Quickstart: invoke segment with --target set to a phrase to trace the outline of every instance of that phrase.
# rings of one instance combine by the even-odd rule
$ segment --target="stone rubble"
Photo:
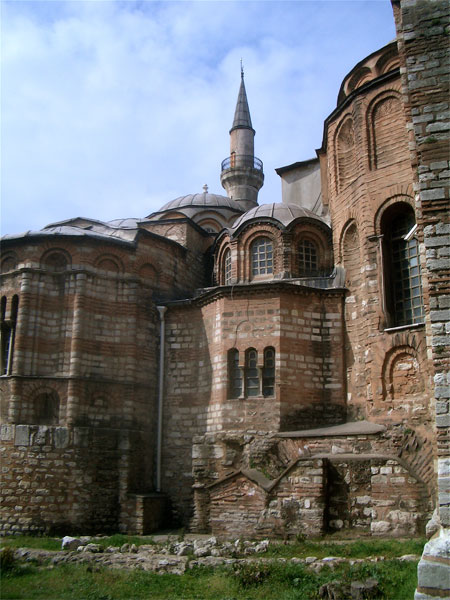
[[[367,562],[378,562],[384,560],[384,557],[370,557],[362,559],[351,559],[330,556],[320,559],[313,556],[302,558],[270,558],[263,556],[268,550],[270,540],[224,542],[220,542],[215,538],[174,541],[137,546],[133,544],[124,544],[120,547],[116,546],[104,547],[88,538],[74,550],[73,545],[81,539],[67,536],[62,540],[62,551],[52,551],[36,549],[20,548],[15,551],[16,560],[43,565],[49,562],[53,566],[65,563],[85,564],[90,571],[102,567],[130,570],[138,569],[158,573],[182,574],[196,567],[226,567],[258,561],[266,563],[281,563],[302,564],[318,573],[326,566],[332,568],[345,563],[352,565]],[[415,555],[404,555],[397,560],[418,561],[419,557]]]

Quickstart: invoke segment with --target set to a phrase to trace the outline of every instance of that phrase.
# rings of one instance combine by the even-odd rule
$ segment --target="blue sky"
[[[390,0],[205,1],[106,1],[13,0],[1,2],[1,149],[2,153],[1,182],[2,234],[41,228],[49,223],[77,216],[106,220],[124,217],[144,217],[178,196],[201,191],[206,182],[211,192],[225,194],[220,185],[220,163],[229,153],[229,137],[240,80],[240,58],[244,61],[245,79],[253,125],[256,131],[255,154],[264,161],[265,184],[259,195],[260,203],[281,201],[281,183],[273,169],[315,156],[315,149],[321,146],[324,120],[334,108],[341,81],[358,61],[396,37]]]

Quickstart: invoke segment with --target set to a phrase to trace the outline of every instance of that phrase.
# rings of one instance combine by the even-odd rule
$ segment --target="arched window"
[[[308,239],[303,239],[299,241],[298,248],[298,270],[300,276],[316,275],[318,272],[318,255],[316,245]]]
[[[57,272],[61,272],[67,269],[69,263],[68,258],[65,253],[59,250],[52,250],[46,253],[42,259],[42,264],[45,269],[50,271]]]
[[[269,238],[259,237],[251,244],[251,261],[252,277],[273,273],[273,246],[272,242]]]
[[[258,396],[260,393],[260,389],[259,370],[257,366],[257,350],[251,348],[246,351],[245,372],[245,388],[246,396]]]
[[[414,235],[415,220],[412,208],[404,204],[395,206],[383,217],[382,228],[384,235],[384,251],[386,306],[390,318],[389,326],[400,326],[423,322],[424,316],[421,275],[419,260],[418,242]]]
[[[264,362],[262,380],[263,396],[266,397],[274,396],[275,370],[275,351],[273,347],[269,347],[264,349]]]
[[[56,392],[45,392],[37,395],[34,400],[34,423],[40,425],[54,425],[58,424],[59,416],[59,398]]]
[[[228,351],[228,371],[229,393],[229,398],[238,398],[242,396],[242,372],[239,366],[239,351],[236,349],[232,349]]]
[[[18,303],[19,299],[17,295],[14,295],[11,302],[11,306],[9,314],[9,318],[7,318],[7,299],[4,295],[1,300],[1,327],[0,331],[1,341],[1,353],[0,351],[1,366],[0,375],[7,375],[11,373],[12,368],[13,352],[18,310]]]
[[[231,252],[228,248],[225,253],[224,258],[223,265],[224,263],[224,268],[223,279],[224,285],[230,285],[231,283]]]

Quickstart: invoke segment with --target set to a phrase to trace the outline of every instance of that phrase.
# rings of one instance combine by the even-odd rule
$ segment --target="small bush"
[[[14,549],[9,546],[4,546],[0,551],[0,570],[4,573],[13,570],[16,566],[16,560],[14,552]]]
[[[254,562],[256,563],[245,563],[234,565],[234,573],[240,586],[244,588],[261,584],[267,581],[271,573],[270,565]]]

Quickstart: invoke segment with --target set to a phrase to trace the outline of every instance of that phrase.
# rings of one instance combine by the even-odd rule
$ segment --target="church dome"
[[[241,211],[240,207],[236,204],[237,203],[226,196],[224,196],[207,192],[191,194],[181,196],[167,203],[158,210],[157,213],[165,212],[194,207],[201,209],[210,208],[228,208],[237,211]]]
[[[281,223],[284,227],[287,227],[294,221],[301,218],[317,221],[328,228],[326,221],[315,213],[307,209],[297,205],[281,203],[271,203],[260,205],[248,211],[239,217],[233,224],[232,231],[234,232],[245,224],[251,221],[262,220],[276,220]]]
[[[149,221],[157,221],[167,219],[180,218],[180,216],[188,217],[208,232],[216,234],[224,228],[230,226],[238,216],[242,214],[243,210],[241,206],[235,201],[226,196],[209,193],[206,184],[203,193],[190,194],[179,197],[165,204],[162,208],[146,217]]]

